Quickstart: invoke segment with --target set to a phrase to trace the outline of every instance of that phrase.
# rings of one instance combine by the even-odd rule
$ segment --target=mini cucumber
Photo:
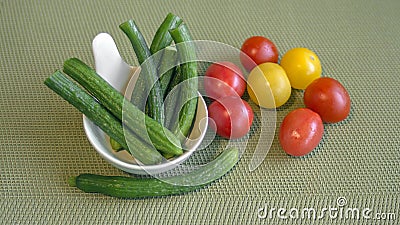
[[[179,140],[172,132],[156,121],[148,116],[126,99],[124,97],[121,93],[116,90],[96,73],[96,71],[77,58],[72,58],[65,61],[63,69],[65,73],[71,77],[84,87],[89,92],[116,117],[122,121],[124,125],[125,125],[144,141],[153,145],[158,150],[164,153],[176,155],[180,155],[183,154]]]
[[[178,176],[163,178],[166,182],[160,180],[155,178],[142,178],[144,179],[121,176],[106,176],[91,174],[82,174],[76,177],[70,177],[68,181],[69,185],[76,187],[85,192],[92,193],[99,193],[110,196],[122,198],[141,198],[172,195],[180,194],[198,189],[220,178],[232,169],[238,161],[239,157],[238,149],[234,148],[228,148],[212,161],[198,169],[181,176]],[[189,184],[191,183],[195,183],[200,185],[189,186],[191,185],[178,185],[181,184]]]
[[[137,106],[147,112],[149,116],[157,121],[161,124],[164,124],[163,97],[158,79],[157,66],[151,57],[151,53],[142,35],[137,26],[133,20],[129,20],[119,25],[121,30],[125,33],[131,42],[133,48],[137,57],[138,61],[141,66],[141,72],[134,88],[131,101]],[[144,62],[147,60],[146,64]]]
[[[198,102],[197,94],[198,88],[197,71],[197,67],[195,47],[188,29],[185,24],[181,24],[180,26],[176,28],[169,31],[173,39],[177,46],[178,54],[180,58],[184,63],[180,65],[181,69],[181,78],[180,82],[183,82],[180,93],[180,103],[182,103],[177,105],[183,105],[179,113],[179,118],[178,123],[175,124],[175,127],[172,132],[182,140],[187,136],[189,132],[195,117],[197,106],[197,100]],[[184,43],[180,45],[178,45],[179,43]]]
[[[179,92],[180,86],[178,86],[178,85],[181,79],[181,71],[180,66],[177,66],[169,84],[167,88],[166,95],[164,102],[165,118],[165,125],[168,129],[173,130],[175,125],[176,125],[179,118],[179,113],[177,113],[178,104],[180,99],[180,90]]]
[[[175,65],[177,61],[177,51],[175,47],[169,46],[162,50],[162,56],[160,62],[158,71],[159,71],[160,76],[159,80],[160,84],[160,88],[163,96],[164,101],[166,96],[168,87],[176,71],[176,69]],[[165,118],[166,120],[166,116],[165,114]]]
[[[43,82],[51,89],[67,101],[84,114],[101,129],[124,148],[128,149],[127,146],[135,144],[136,148],[129,149],[132,155],[143,164],[152,165],[160,163],[163,159],[160,153],[146,144],[136,136],[129,131],[128,132],[124,132],[120,121],[84,90],[66,77],[66,76],[59,71],[57,71]]]
[[[150,52],[153,54],[157,52],[158,51],[163,49],[171,44],[173,40],[171,36],[168,31],[177,27],[182,23],[182,19],[175,15],[169,12],[160,26],[157,30],[152,41],[150,48]]]

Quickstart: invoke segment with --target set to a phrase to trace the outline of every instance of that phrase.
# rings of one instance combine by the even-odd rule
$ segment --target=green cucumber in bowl
[[[164,102],[165,105],[165,100],[167,93],[168,87],[171,82],[172,78],[175,76],[177,68],[175,65],[177,61],[177,51],[175,47],[169,46],[163,49],[161,61],[159,65],[159,69],[158,69],[160,76],[159,80],[160,84],[160,88],[163,96]],[[167,119],[167,112],[165,112],[165,119],[166,121]],[[167,123],[164,121],[165,125]]]
[[[121,30],[125,33],[131,42],[132,46],[134,50],[139,63],[142,67],[142,71],[139,75],[133,92],[131,101],[137,106],[141,109],[145,109],[144,111],[152,118],[159,122],[160,124],[164,124],[163,97],[158,79],[157,66],[151,57],[151,53],[145,41],[143,36],[134,21],[135,20],[129,20],[119,25]],[[144,62],[147,60],[146,64]]]
[[[131,131],[124,132],[121,122],[104,107],[99,103],[95,99],[79,86],[70,80],[63,74],[59,71],[56,71],[55,73],[46,79],[44,83],[52,90],[80,111],[102,130],[114,140],[120,144],[126,150],[128,145],[135,145],[136,148],[129,149],[130,153],[135,156],[137,160],[146,165],[152,165],[162,163],[163,158],[159,152],[152,148],[141,140],[135,135],[130,132]]]
[[[121,176],[107,176],[91,174],[81,174],[75,177],[70,177],[68,181],[69,185],[88,193],[99,193],[110,196],[122,198],[142,198],[162,196],[181,194],[201,188],[220,178],[232,169],[238,161],[239,157],[239,153],[237,148],[229,148],[224,151],[211,162],[195,170],[185,174],[185,175],[163,178],[164,181],[154,178],[137,178]],[[191,186],[185,184],[190,184],[191,183],[199,184]]]
[[[80,84],[90,93],[116,117],[122,121],[124,125],[135,133],[138,137],[152,145],[158,150],[163,153],[178,156],[183,154],[179,139],[169,130],[155,120],[145,114],[141,110],[124,98],[124,96],[97,74],[96,71],[77,58],[72,58],[65,61],[63,68],[64,72]],[[122,116],[124,110],[124,117]]]
[[[169,31],[174,41],[177,45],[178,55],[184,63],[180,65],[180,82],[184,82],[180,88],[180,100],[182,107],[179,112],[179,117],[178,122],[174,124],[173,133],[177,136],[182,140],[187,136],[191,128],[196,114],[198,97],[197,99],[197,95],[198,88],[197,71],[197,67],[195,47],[188,29],[185,24],[181,24],[180,26],[176,28]],[[180,43],[184,44],[178,45]]]
[[[180,66],[177,66],[169,83],[165,94],[164,108],[165,110],[165,125],[168,129],[173,130],[179,118],[179,113],[176,113],[177,109],[177,104],[180,100],[180,87],[182,87],[177,85],[180,83],[181,77],[181,71]]]
[[[161,50],[164,50],[159,54],[162,54],[162,57],[157,56],[161,59],[158,66],[159,70],[159,80],[161,89],[164,99],[168,85],[175,71],[174,68],[167,70],[166,68],[170,67],[170,66],[175,64],[176,60],[176,52],[177,52],[175,47],[171,46],[173,39],[169,32],[169,30],[176,28],[183,22],[181,18],[169,12],[157,30],[151,44],[150,49],[151,54],[154,54]],[[164,74],[161,74],[160,71],[165,71]]]
[[[177,27],[183,22],[182,19],[175,15],[169,12],[160,26],[157,30],[151,44],[150,49],[151,54],[153,54],[160,50],[164,49],[165,48],[171,44],[173,40],[170,34],[169,35],[169,30]]]

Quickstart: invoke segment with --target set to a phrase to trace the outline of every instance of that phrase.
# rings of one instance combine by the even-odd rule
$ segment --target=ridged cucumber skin
[[[149,146],[144,143],[136,136],[130,132],[126,132],[124,133],[122,125],[120,121],[83,89],[74,83],[59,71],[57,71],[43,82],[51,89],[81,112],[109,136],[120,144],[123,148],[128,149],[127,139],[129,144],[134,143],[138,147],[132,150],[131,154],[135,155],[136,159],[144,164],[149,165],[159,164],[163,158],[159,153]]]
[[[116,117],[121,120],[126,127],[131,130],[144,141],[153,145],[158,150],[164,153],[176,155],[178,156],[183,154],[179,139],[170,131],[158,122],[148,116],[138,108],[127,100],[121,93],[116,90],[96,73],[96,71],[77,58],[72,58],[65,61],[63,69],[65,73],[75,80],[81,85],[90,93]]]
[[[178,111],[180,106],[179,107],[180,97],[180,90],[181,86],[177,86],[179,85],[181,75],[180,66],[177,66],[170,82],[167,88],[166,95],[164,102],[165,118],[165,125],[168,129],[173,130],[178,123],[179,115]]]
[[[163,178],[166,182],[160,180],[155,178],[138,178],[119,176],[106,176],[91,174],[82,174],[76,177],[73,177],[68,181],[71,186],[75,186],[84,192],[93,193],[99,193],[110,196],[121,198],[142,198],[164,196],[180,194],[196,190],[220,178],[232,169],[238,161],[239,157],[239,151],[235,148],[228,148],[212,161],[196,170],[181,176],[176,176],[167,178]],[[193,186],[187,185],[176,185],[179,184],[189,184],[191,183],[202,184]]]
[[[162,54],[162,56],[159,64],[158,71],[160,75],[159,82],[160,82],[160,86],[165,104],[165,99],[167,94],[167,90],[169,85],[170,84],[172,79],[175,75],[177,67],[175,65],[177,61],[177,52],[176,48],[169,46],[164,49],[158,54]],[[166,124],[167,116],[167,112],[165,112],[165,117],[164,124]]]
[[[133,20],[129,20],[119,25],[120,29],[126,34],[130,41],[134,50],[142,71],[139,75],[133,91],[131,102],[138,106],[139,108],[144,110],[150,117],[154,119],[161,124],[164,124],[163,98],[163,94],[161,90],[159,80],[158,82],[157,66],[151,56],[152,55],[139,29]]]
[[[180,99],[182,107],[179,113],[179,120],[172,131],[177,136],[182,138],[181,134],[185,137],[187,136],[191,128],[196,115],[197,103],[198,99],[197,96],[198,86],[197,71],[197,67],[195,47],[188,29],[186,25],[182,23],[179,27],[176,28],[169,31],[173,39],[176,44],[185,43],[184,45],[177,45],[178,54],[181,59],[184,63],[180,65],[181,73],[181,82],[188,80],[189,81],[183,83],[184,87],[181,88]]]

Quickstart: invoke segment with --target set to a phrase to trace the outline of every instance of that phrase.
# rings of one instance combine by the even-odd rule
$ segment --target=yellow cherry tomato
[[[284,54],[280,62],[280,64],[286,72],[287,75],[293,88],[298,89],[304,90],[310,83],[321,76],[321,64],[319,59],[317,55],[312,51],[306,48],[293,48]]]
[[[280,106],[287,102],[291,94],[291,88],[289,80],[284,70],[279,64],[267,62],[259,65],[252,70],[249,75],[247,81],[247,90],[252,101],[258,105],[265,108],[275,108]]]

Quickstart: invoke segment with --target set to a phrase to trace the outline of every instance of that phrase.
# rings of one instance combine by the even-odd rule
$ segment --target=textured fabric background
[[[291,0],[273,1],[149,1],[103,0],[90,3],[83,1],[40,0],[34,1],[0,1],[0,159],[1,187],[0,224],[312,224],[400,224],[400,143],[398,135],[400,131],[400,62],[400,0],[332,1]],[[249,143],[249,149],[235,168],[223,178],[204,189],[180,196],[135,200],[124,200],[84,193],[67,185],[66,181],[69,176],[87,172],[110,175],[124,174],[107,163],[97,154],[87,140],[82,127],[82,115],[42,84],[44,79],[62,66],[63,61],[70,57],[77,57],[93,66],[91,39],[100,32],[108,32],[114,37],[123,56],[131,64],[136,64],[129,42],[117,26],[131,17],[136,20],[146,39],[150,41],[160,23],[169,11],[185,19],[195,39],[218,41],[237,47],[250,35],[263,35],[274,41],[282,54],[290,48],[301,46],[314,50],[322,60],[323,74],[340,80],[350,93],[352,101],[351,114],[347,120],[338,124],[326,125],[324,138],[316,150],[305,158],[292,158],[284,154],[275,138],[266,160],[257,170],[250,172],[248,167],[252,154],[251,150],[257,140]],[[343,196],[347,201],[346,207],[372,209],[371,218],[378,213],[389,215],[386,220],[330,218],[326,216],[322,219],[281,219],[277,217],[260,219],[258,213],[260,208],[299,208],[312,207],[319,210],[329,207],[338,207],[336,200]],[[277,110],[277,127],[290,110],[303,106],[300,91],[294,91],[293,96],[285,106]]]

